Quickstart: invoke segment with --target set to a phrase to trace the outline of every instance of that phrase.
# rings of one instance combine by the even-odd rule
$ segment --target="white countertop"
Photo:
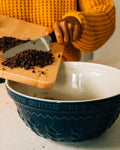
[[[16,107],[13,101],[8,95],[4,83],[3,83],[1,84],[0,85],[0,150],[120,150],[120,115],[119,117],[111,128],[105,131],[102,135],[97,138],[87,141],[76,143],[61,143],[50,141],[52,140],[45,139],[36,135],[33,131],[27,127],[19,117],[17,112]],[[120,70],[120,53],[113,56],[109,56],[105,58],[95,60],[92,62],[104,64],[119,68]]]

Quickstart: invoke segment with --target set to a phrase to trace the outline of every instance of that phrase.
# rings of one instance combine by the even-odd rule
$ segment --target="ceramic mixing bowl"
[[[56,82],[54,88],[47,90],[18,83],[12,81],[6,80],[6,86],[8,93],[15,103],[20,117],[25,123],[29,127],[38,135],[55,141],[74,142],[78,142],[94,138],[100,135],[115,122],[119,114],[120,108],[120,70],[107,66],[98,64],[83,62],[65,62],[61,63]]]

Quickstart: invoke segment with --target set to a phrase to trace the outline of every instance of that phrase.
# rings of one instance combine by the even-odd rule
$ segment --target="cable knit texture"
[[[113,0],[0,0],[0,14],[19,19],[38,24],[52,28],[54,23],[66,17],[71,16],[76,17],[74,18],[78,19],[82,26],[83,31],[78,40],[68,45],[65,49],[63,56],[63,61],[79,61],[81,57],[80,51],[81,52],[91,52],[96,50],[102,46],[111,36],[114,31],[115,27],[115,7],[112,1]]]

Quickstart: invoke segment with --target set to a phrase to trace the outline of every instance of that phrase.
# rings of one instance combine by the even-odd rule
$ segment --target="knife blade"
[[[0,58],[9,58],[14,56],[18,53],[25,50],[30,49],[34,49],[44,51],[49,51],[50,49],[50,43],[52,42],[56,42],[57,40],[54,32],[52,32],[52,33],[48,35],[38,39],[30,41],[20,45],[14,47],[8,50],[0,56]]]

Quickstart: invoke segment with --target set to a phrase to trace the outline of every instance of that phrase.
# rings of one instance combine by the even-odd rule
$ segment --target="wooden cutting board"
[[[55,83],[61,60],[62,55],[64,50],[64,45],[60,45],[56,43],[52,43],[50,45],[51,47],[51,51],[55,59],[54,60],[53,64],[46,66],[43,68],[36,66],[34,70],[36,72],[32,73],[33,69],[26,70],[23,68],[15,68],[11,69],[1,64],[4,60],[5,59],[0,58],[0,77],[3,78],[26,84],[33,86],[40,87],[38,88],[48,89],[53,88],[53,87]],[[18,39],[26,40],[28,39],[33,40],[41,37],[45,35],[45,31],[49,29],[48,28],[38,25],[15,19],[0,15],[0,37],[6,36],[11,37],[20,38]],[[0,51],[0,55],[2,54]],[[60,58],[59,56],[60,54]]]

